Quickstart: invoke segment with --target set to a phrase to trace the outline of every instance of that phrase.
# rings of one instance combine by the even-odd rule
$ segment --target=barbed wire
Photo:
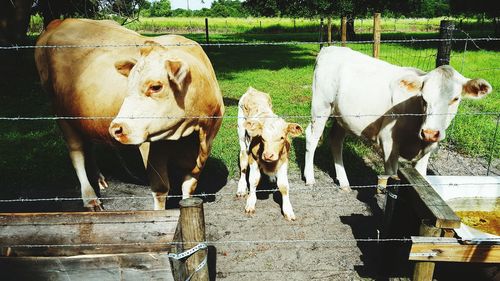
[[[216,241],[202,241],[202,243],[213,246],[227,244],[276,244],[323,243],[345,243],[349,242],[364,243],[385,243],[392,242],[407,243],[412,242],[412,238],[339,238],[337,239],[282,239],[260,240],[238,240]],[[180,245],[200,243],[200,241],[167,241],[163,242],[144,242],[122,243],[86,243],[64,244],[0,244],[0,247],[21,248],[54,248],[77,247],[106,247],[125,246],[170,245]],[[496,243],[500,242],[500,238],[489,238],[475,238],[471,241],[478,242],[491,242]],[[467,242],[472,240],[458,238],[448,241],[444,240],[439,242],[444,244],[448,243],[453,245],[457,242]]]
[[[27,117],[23,116],[11,117],[0,117],[0,121],[29,121],[52,120],[98,120],[121,119],[132,119],[130,120],[139,119],[277,119],[281,118],[286,119],[316,119],[329,118],[352,117],[389,117],[393,118],[402,117],[442,116],[491,116],[500,116],[500,111],[489,111],[487,112],[475,112],[441,113],[398,113],[376,114],[341,114],[319,115],[314,116],[308,115],[284,115],[262,116],[238,116],[234,115],[216,116],[181,116],[183,115],[175,116],[124,116],[120,117],[112,116],[47,116]]]
[[[83,199],[80,197],[56,197],[52,198],[28,198],[6,199],[0,199],[0,203],[20,203],[56,201],[79,201]],[[323,190],[339,190],[339,185],[332,185],[330,186],[322,186],[300,187],[290,188],[289,193],[304,193],[317,192]],[[454,187],[475,185],[474,186],[500,186],[500,183],[482,183],[473,182],[469,183],[436,183],[432,186],[454,186]],[[152,196],[115,196],[111,197],[99,197],[99,200],[148,200],[152,198]],[[202,193],[192,195],[195,197],[211,197],[232,196],[236,196],[236,192],[223,192],[219,193]],[[356,190],[360,189],[381,188],[381,186],[377,184],[372,184],[370,185],[358,185],[350,186],[350,189]],[[412,187],[423,187],[428,185],[420,184],[392,184],[387,186],[398,188],[401,187],[405,188]],[[275,188],[271,189],[257,189],[256,193],[270,193],[279,192],[279,189]],[[182,198],[184,195],[161,195],[157,198]]]
[[[369,44],[374,43],[374,40],[362,40],[358,41],[344,41],[346,42],[336,41],[331,42],[325,41],[293,41],[271,42],[230,42],[208,43],[183,43],[161,44],[154,44],[166,47],[195,46],[199,45],[208,47],[212,46],[216,47],[237,46],[271,46],[290,45],[335,44],[341,43],[352,44]],[[0,50],[38,49],[55,48],[55,49],[72,48],[127,48],[134,47],[139,48],[149,46],[152,44],[143,43],[145,44],[92,44],[70,45],[22,45],[0,46]],[[381,40],[380,43],[409,43],[432,42],[437,42],[450,41],[449,39],[436,38],[432,39],[415,39],[401,39]],[[500,41],[500,38],[484,37],[479,38],[474,38],[475,41]],[[450,40],[454,42],[473,40],[470,38],[454,38]]]

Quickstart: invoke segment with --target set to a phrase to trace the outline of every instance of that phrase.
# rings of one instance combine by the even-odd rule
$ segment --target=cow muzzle
[[[269,152],[263,152],[262,156],[262,160],[266,162],[273,162],[278,160],[278,155],[277,153]]]
[[[110,125],[109,130],[110,135],[116,140],[121,143],[124,144],[140,144],[144,142],[146,137],[142,136],[135,136],[130,128],[127,124],[113,121]]]
[[[440,140],[440,131],[438,130],[422,129],[420,133],[421,138],[426,142],[436,142]]]

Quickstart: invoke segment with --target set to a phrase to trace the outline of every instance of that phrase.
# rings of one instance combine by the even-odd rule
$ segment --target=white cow
[[[492,88],[488,82],[482,79],[472,79],[466,78],[449,66],[441,66],[427,73],[414,68],[396,66],[343,47],[328,47],[322,49],[317,58],[313,81],[313,89],[311,115],[311,121],[306,130],[306,146],[304,175],[307,185],[315,184],[313,165],[314,153],[329,115],[337,116],[332,127],[332,141],[331,146],[337,178],[341,188],[348,189],[349,183],[344,167],[342,156],[343,142],[347,132],[378,142],[382,149],[386,175],[393,175],[397,173],[399,156],[416,162],[414,167],[425,176],[431,152],[437,147],[437,143],[445,138],[445,132],[455,115],[462,97],[480,98],[491,92]],[[390,114],[402,114],[405,116],[390,116]]]

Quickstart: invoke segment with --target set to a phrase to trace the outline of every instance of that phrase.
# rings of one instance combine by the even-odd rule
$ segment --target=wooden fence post
[[[331,17],[328,17],[327,22],[327,37],[328,45],[331,45],[332,41],[332,28]]]
[[[183,250],[185,251],[194,247],[200,242],[206,241],[205,234],[205,226],[203,206],[203,199],[191,197],[180,201],[180,215],[181,233],[183,245]],[[200,250],[186,260],[186,264],[187,276],[190,276],[195,270],[204,260],[207,256],[207,250]],[[192,281],[205,281],[209,280],[208,267],[208,263],[192,276]]]
[[[347,17],[345,16],[343,16],[341,20],[341,42],[342,42],[341,46],[345,47],[346,46],[347,36]]]
[[[442,20],[440,24],[440,31],[439,33],[441,41],[439,45],[436,60],[436,67],[443,65],[449,65],[450,61],[450,57],[452,45],[452,37],[453,33],[454,25],[453,21],[447,20]]]
[[[381,14],[379,13],[374,13],[373,24],[373,57],[375,58],[379,58],[380,49],[381,31],[381,27],[380,23],[381,19]]]
[[[205,18],[205,31],[206,39],[206,43],[209,44],[209,35],[208,22],[208,18]]]
[[[415,264],[413,276],[413,281],[433,281],[433,275],[435,267],[435,262],[416,262]],[[420,227],[419,234],[420,236],[429,237],[440,237],[441,235],[442,229],[433,226],[425,220],[422,220]]]

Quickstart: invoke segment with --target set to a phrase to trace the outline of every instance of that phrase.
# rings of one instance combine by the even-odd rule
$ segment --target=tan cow
[[[207,56],[197,43],[181,36],[169,35],[154,37],[144,37],[111,21],[98,21],[82,19],[53,20],[38,39],[35,59],[43,88],[51,95],[55,114],[59,116],[84,117],[76,120],[58,120],[69,149],[71,160],[80,182],[84,206],[96,210],[101,209],[101,204],[94,190],[107,185],[96,165],[91,147],[93,142],[100,142],[112,145],[123,144],[141,145],[141,151],[152,187],[155,209],[165,209],[166,196],[170,187],[167,168],[169,163],[176,163],[185,173],[182,189],[184,198],[189,197],[196,187],[200,173],[210,153],[212,142],[220,127],[224,110],[223,101],[213,68]],[[117,116],[113,121],[109,118],[94,119],[90,117],[111,117]],[[60,48],[49,47],[54,45],[65,46]]]
[[[287,220],[295,220],[295,215],[289,199],[289,184],[287,175],[288,165],[288,157],[290,146],[289,136],[296,137],[302,133],[302,129],[299,124],[286,122],[273,113],[272,109],[271,100],[268,94],[249,88],[245,94],[240,98],[238,106],[238,132],[240,147],[240,169],[241,173],[237,191],[237,197],[244,197],[247,193],[247,183],[246,178],[247,168],[250,168],[249,173],[249,182],[250,192],[245,209],[246,213],[255,213],[256,189],[261,177],[261,171],[265,174],[272,177],[276,177],[278,187],[282,195],[282,210],[284,215]]]

